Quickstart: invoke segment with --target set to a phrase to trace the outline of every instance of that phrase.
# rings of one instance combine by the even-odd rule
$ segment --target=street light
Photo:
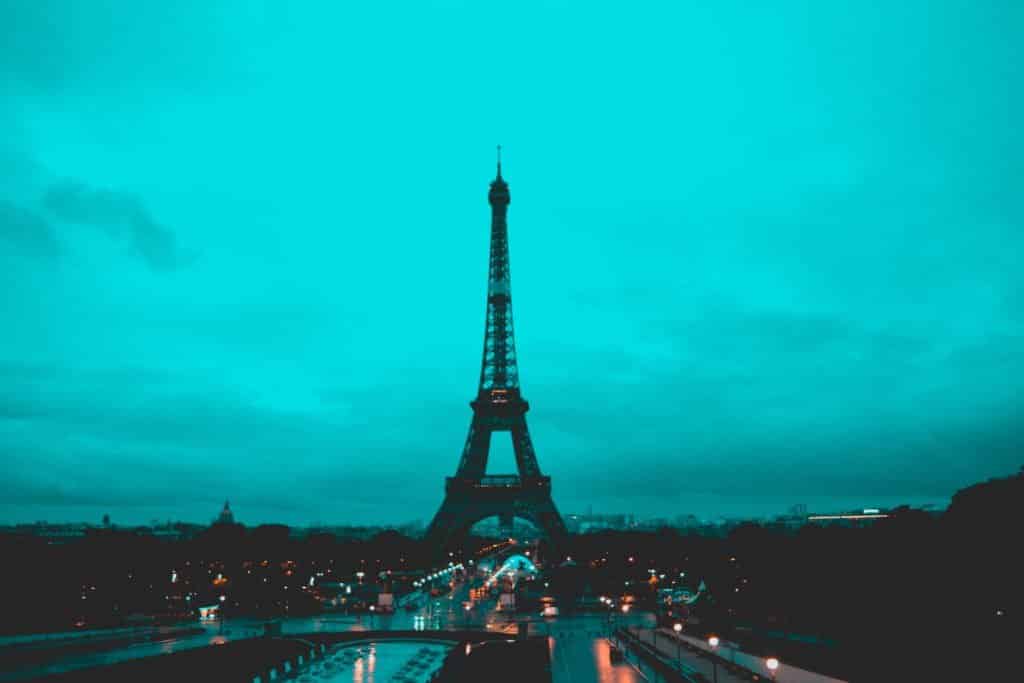
[[[776,675],[776,671],[779,666],[779,660],[774,657],[768,657],[765,662],[766,667],[769,669],[772,679],[775,680]]]
[[[226,606],[226,595],[219,595],[219,600],[222,606],[218,610],[219,618],[219,632],[224,634],[224,609]]]
[[[717,672],[717,651],[720,641],[716,635],[711,635],[708,639],[708,643],[712,651],[713,673],[713,679],[714,683],[718,683]]]
[[[683,624],[680,622],[675,622],[673,625],[673,630],[676,634],[677,646],[677,657],[679,661],[679,666],[681,672],[682,670],[681,639],[679,635],[683,628]]]

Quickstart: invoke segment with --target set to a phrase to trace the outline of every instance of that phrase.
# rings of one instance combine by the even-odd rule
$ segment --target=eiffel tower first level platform
[[[439,553],[461,542],[475,523],[496,515],[504,523],[516,516],[530,521],[544,536],[556,554],[564,547],[568,534],[552,498],[550,478],[541,473],[529,434],[525,416],[530,404],[521,397],[513,328],[506,213],[510,198],[508,185],[501,177],[500,147],[497,178],[491,183],[489,197],[492,213],[489,278],[483,356],[477,397],[471,404],[473,416],[457,472],[446,480],[445,497],[426,534],[426,542]],[[508,431],[511,437],[518,474],[487,475],[487,464],[492,434]]]

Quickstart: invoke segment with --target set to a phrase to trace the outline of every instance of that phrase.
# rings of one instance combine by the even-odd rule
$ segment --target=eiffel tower
[[[446,478],[446,495],[426,534],[427,544],[438,551],[443,551],[461,540],[475,523],[487,517],[497,516],[503,527],[511,526],[512,518],[519,517],[531,521],[554,548],[564,547],[568,532],[552,499],[550,478],[541,473],[527,427],[525,415],[530,405],[521,396],[513,327],[506,214],[510,199],[509,187],[501,174],[500,146],[498,146],[497,177],[490,185],[489,198],[492,214],[489,276],[482,366],[477,396],[470,404],[473,416],[456,476]],[[491,436],[496,432],[510,432],[518,474],[486,475]]]

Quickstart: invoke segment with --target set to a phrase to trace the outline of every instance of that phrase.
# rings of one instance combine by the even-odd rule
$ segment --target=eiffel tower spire
[[[518,389],[519,381],[513,328],[508,233],[506,217],[510,196],[508,185],[501,175],[500,145],[498,148],[497,176],[491,183],[488,198],[492,208],[489,271],[484,347],[479,389],[481,395],[492,389]]]

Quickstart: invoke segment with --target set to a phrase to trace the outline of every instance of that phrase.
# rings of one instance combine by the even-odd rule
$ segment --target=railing
[[[660,678],[668,683],[709,683],[707,678],[690,666],[672,663],[660,652],[650,644],[645,642],[627,628],[616,630],[613,637],[623,646],[634,653],[640,660],[657,673]]]

